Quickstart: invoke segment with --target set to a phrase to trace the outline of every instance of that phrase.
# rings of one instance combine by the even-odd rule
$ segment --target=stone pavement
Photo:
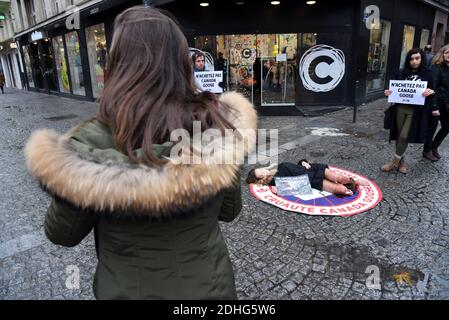
[[[375,181],[383,191],[383,200],[378,206],[367,212],[348,218],[310,216],[283,211],[253,198],[243,180],[243,211],[234,222],[221,224],[234,266],[238,296],[242,299],[449,299],[449,210],[448,199],[449,145],[446,140],[441,151],[443,159],[436,163],[431,163],[421,158],[421,145],[412,145],[407,152],[407,161],[410,167],[407,176],[380,172],[379,167],[392,156],[392,146],[387,143],[387,131],[382,129],[383,113],[387,102],[382,99],[359,108],[358,123],[352,123],[352,108],[312,118],[294,117],[261,117],[259,123],[260,128],[275,128],[279,130],[279,161],[306,158],[314,162],[326,162],[364,175]],[[96,260],[92,234],[75,248],[65,248],[51,244],[43,234],[44,215],[50,199],[27,173],[24,166],[23,147],[32,130],[45,127],[63,132],[82,120],[95,114],[97,106],[93,103],[23,91],[8,90],[6,95],[0,95],[0,158],[2,165],[0,172],[2,186],[0,193],[0,299],[92,299],[92,281]],[[370,265],[380,269],[380,289],[366,287],[366,282],[371,273],[365,273]],[[80,273],[80,287],[67,286],[66,281],[72,273],[71,266],[77,267]],[[393,276],[401,273],[410,275],[410,283],[395,281]],[[250,167],[245,166],[243,172],[243,178]]]

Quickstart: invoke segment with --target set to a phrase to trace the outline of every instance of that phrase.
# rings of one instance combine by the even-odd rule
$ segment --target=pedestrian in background
[[[203,52],[197,51],[192,54],[193,70],[195,72],[199,72],[206,71],[205,64],[205,56]]]
[[[432,112],[432,116],[429,122],[429,127],[423,154],[424,157],[432,161],[437,161],[442,157],[438,151],[439,147],[449,133],[449,55],[449,45],[444,45],[438,52],[435,57],[435,64],[433,67],[433,78],[436,94],[438,109]],[[434,135],[438,125],[438,119],[441,124],[441,128],[434,138]]]
[[[432,46],[429,44],[424,47],[425,57],[425,65],[427,69],[431,70],[432,68],[433,63],[434,55],[432,52]]]
[[[97,299],[236,299],[236,292],[231,260],[217,221],[232,221],[241,211],[241,193],[239,165],[219,162],[210,154],[199,164],[178,164],[170,156],[176,144],[170,139],[175,129],[191,133],[194,121],[200,121],[202,130],[211,129],[224,135],[227,129],[242,129],[234,139],[227,139],[223,151],[228,152],[247,140],[250,147],[255,145],[255,138],[248,136],[247,131],[255,132],[257,119],[255,109],[242,95],[235,93],[222,94],[220,99],[208,92],[198,92],[193,76],[187,41],[176,22],[153,7],[137,6],[126,10],[116,17],[111,50],[107,62],[108,80],[99,100],[99,111],[96,118],[82,123],[62,136],[51,130],[40,130],[32,134],[25,148],[28,169],[53,197],[45,219],[45,234],[53,243],[69,247],[79,244],[93,229],[98,260],[94,281],[94,293]]]
[[[394,80],[420,81],[427,81],[427,89],[421,94],[426,97],[424,106],[401,104],[395,104],[393,110],[394,110],[391,118],[389,140],[392,141],[396,140],[396,145],[394,157],[392,160],[381,167],[381,171],[389,172],[393,170],[397,170],[401,173],[405,174],[407,170],[404,158],[407,147],[409,143],[424,143],[426,139],[428,117],[431,110],[436,110],[437,108],[435,100],[432,79],[432,72],[425,67],[425,55],[423,50],[419,48],[413,48],[407,53],[403,69],[400,72]],[[390,90],[385,90],[385,95],[388,96],[393,92]]]
[[[2,92],[3,95],[4,93],[5,78],[3,74],[4,73],[0,73],[0,88]]]
[[[215,70],[224,72],[223,73],[223,81],[218,85],[225,91],[226,91],[227,77],[227,59],[225,59],[223,53],[221,52],[218,53],[218,58],[216,59],[215,66]]]

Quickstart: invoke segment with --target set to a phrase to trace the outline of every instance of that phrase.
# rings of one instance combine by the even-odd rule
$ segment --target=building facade
[[[16,16],[20,16],[19,30],[14,37],[18,44],[26,71],[25,82],[27,89],[52,94],[68,96],[81,99],[94,100],[98,97],[104,85],[105,68],[108,49],[112,34],[112,26],[114,17],[130,5],[127,1],[75,0],[36,1],[30,0],[12,0],[16,5]]]
[[[21,89],[23,88],[23,80],[24,74],[19,51],[17,45],[14,40],[14,31],[16,30],[14,24],[14,17],[11,12],[11,4],[9,0],[7,1],[1,0],[0,5],[0,72],[4,74],[5,78],[6,86]]]
[[[293,112],[303,106],[327,106],[332,105],[355,106],[381,96],[385,88],[404,62],[406,52],[411,48],[432,44],[435,50],[449,40],[446,35],[449,6],[449,1],[415,0],[348,0],[334,1],[326,0],[306,1],[282,0],[278,6],[264,0],[230,1],[226,0],[194,1],[155,0],[146,2],[170,12],[179,20],[191,46],[209,53],[215,70],[223,70],[225,89],[240,91],[257,106],[260,112]],[[130,6],[141,4],[143,1],[99,0],[80,1],[60,0],[11,0],[10,4],[15,43],[23,66],[18,72],[26,89],[90,100],[96,99],[103,89],[107,53],[112,38],[114,17]]]

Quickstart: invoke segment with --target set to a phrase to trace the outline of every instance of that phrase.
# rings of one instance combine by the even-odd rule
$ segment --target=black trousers
[[[3,86],[4,85],[0,86],[0,88],[2,92],[3,93],[4,93],[4,89]]]
[[[449,112],[445,107],[441,107],[439,111],[440,111],[440,117],[435,117],[429,114],[429,119],[427,131],[426,136],[426,141],[424,145],[424,152],[431,151],[433,149],[437,149],[441,144],[449,133]],[[438,132],[434,138],[434,135],[438,125],[439,120],[441,124],[441,128]]]

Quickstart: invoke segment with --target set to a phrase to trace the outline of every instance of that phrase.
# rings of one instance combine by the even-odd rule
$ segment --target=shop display
[[[82,67],[80,52],[79,41],[77,32],[73,31],[65,35],[66,44],[69,63],[71,81],[73,94],[80,95],[85,95],[85,90],[84,77]]]
[[[415,27],[413,26],[408,25],[404,25],[402,50],[401,51],[401,58],[400,62],[399,69],[403,68],[405,61],[406,55],[409,50],[413,48],[414,39],[415,31]]]
[[[90,74],[91,75],[92,89],[94,98],[98,98],[100,94],[104,87],[104,79],[107,56],[107,49],[105,31],[104,24],[99,24],[86,28],[87,49],[88,53]]]
[[[224,83],[226,90],[234,90],[240,92],[256,104],[294,104],[295,98],[295,91],[297,48],[298,34],[244,34],[240,35],[195,36],[194,40],[196,48],[214,55],[215,59],[215,70],[223,70],[224,78]],[[277,61],[277,57],[281,54],[286,56],[286,61]],[[262,64],[267,63],[266,59],[271,59],[268,66]]]
[[[390,36],[391,22],[381,19],[380,28],[376,29],[371,29],[370,34],[370,41],[368,53],[367,73],[366,84],[367,92],[370,92],[378,90],[383,90],[385,85],[386,70],[388,54],[388,44]]]
[[[28,46],[22,46],[23,50],[25,66],[27,78],[29,87],[34,88],[35,86],[35,85],[32,72],[32,68],[30,60],[30,56],[28,48]]]
[[[55,52],[55,61],[58,79],[59,87],[60,92],[70,93],[70,86],[68,73],[63,40],[62,36],[59,36],[52,39],[53,45]]]

